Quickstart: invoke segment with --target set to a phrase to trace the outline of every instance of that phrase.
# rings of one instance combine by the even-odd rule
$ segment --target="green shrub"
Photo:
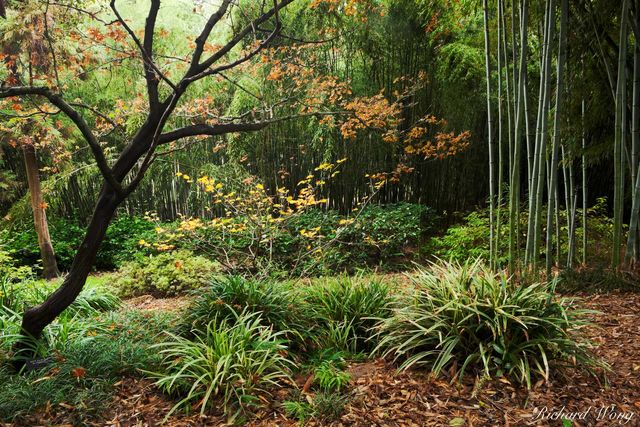
[[[444,235],[432,238],[421,250],[425,254],[434,256],[438,258],[462,262],[468,259],[484,258],[489,260],[489,217],[487,208],[472,212],[464,217],[462,221],[449,227]],[[605,198],[599,198],[594,206],[587,209],[587,235],[588,239],[587,256],[587,264],[598,266],[609,266],[611,253],[610,245],[613,229],[613,220],[607,216],[607,202]],[[498,264],[506,266],[508,262],[509,242],[509,209],[504,205],[500,211],[500,232],[496,239],[498,243]],[[582,242],[584,231],[582,224],[582,210],[576,210],[574,261],[582,260]],[[560,234],[560,252],[562,261],[566,259],[569,248],[567,228],[567,212],[560,210],[559,214],[561,227]],[[519,228],[521,232],[518,242],[520,252],[524,253],[526,242],[526,233],[528,217],[528,211],[523,207],[520,212]],[[538,254],[539,259],[544,259],[546,248],[542,244]],[[546,207],[542,214],[541,223],[546,225]]]
[[[416,365],[427,365],[436,375],[453,365],[459,366],[459,379],[469,367],[476,369],[488,377],[507,377],[530,387],[533,376],[542,376],[548,378],[552,365],[571,365],[572,360],[589,369],[596,365],[587,348],[587,344],[573,333],[587,323],[584,316],[587,312],[576,309],[569,300],[554,298],[553,289],[555,285],[537,284],[519,286],[503,273],[494,273],[482,265],[480,260],[462,265],[443,262],[431,265],[429,269],[420,271],[413,279],[416,289],[414,294],[398,304],[391,317],[381,320],[377,328],[380,343],[377,348],[385,356],[401,362],[401,370]]]
[[[342,271],[353,271],[355,266],[386,264],[393,263],[396,258],[412,257],[423,236],[430,233],[437,217],[431,209],[423,205],[407,203],[398,203],[385,205],[371,205],[351,218],[340,217],[334,212],[325,212],[317,210],[310,210],[289,221],[289,227],[292,236],[299,238],[301,230],[318,229],[318,234],[324,236],[323,241],[327,242],[335,240],[331,245],[323,247],[322,254],[314,259],[308,256],[298,268],[304,272],[325,275]],[[306,243],[301,238],[299,244]],[[295,247],[294,243],[289,245]]]
[[[146,257],[125,264],[115,276],[114,285],[122,295],[130,295],[150,294],[156,296],[174,296],[204,286],[208,281],[210,277],[219,267],[216,263],[185,250],[179,250]]]
[[[228,228],[234,228],[235,232],[229,232],[221,227],[204,222],[186,232],[178,231],[176,224],[163,224],[161,235],[170,237],[170,244],[199,253],[205,253],[216,259],[224,259],[226,268],[231,272],[281,271],[288,276],[326,275],[344,271],[353,272],[356,268],[369,265],[388,264],[396,263],[414,255],[422,237],[430,232],[436,217],[432,210],[422,205],[405,203],[368,206],[362,212],[351,217],[341,216],[338,212],[310,209],[290,216],[273,228],[263,225],[270,220],[262,217],[259,222],[247,221],[242,215],[226,218]]]
[[[275,331],[288,331],[287,336],[304,328],[300,325],[299,304],[295,294],[286,284],[269,281],[263,281],[248,279],[238,276],[231,276],[227,277],[215,277],[210,283],[208,288],[198,291],[196,298],[188,310],[181,329],[185,332],[190,333],[201,334],[205,332],[209,323],[215,319],[234,319],[236,311],[243,310],[253,313],[260,313],[260,319],[264,326],[273,327]]]
[[[149,253],[149,249],[138,244],[141,239],[152,243],[155,238],[154,223],[140,217],[118,216],[110,225],[107,231],[106,236],[97,255],[94,267],[98,270],[111,270],[119,267],[127,261]],[[49,219],[49,230],[59,269],[64,271],[68,270],[85,234],[85,228],[76,222],[60,218]],[[11,252],[19,265],[29,266],[40,265],[40,254],[36,234],[30,223],[28,227],[2,231],[0,238],[5,244],[7,250]]]
[[[371,259],[378,261],[386,261],[396,256],[405,255],[407,249],[418,244],[423,234],[429,233],[435,222],[436,216],[432,210],[424,205],[407,203],[388,204],[390,205],[372,205],[365,208],[341,239],[357,244],[357,249],[361,250]]]
[[[371,329],[375,324],[374,317],[384,317],[390,314],[391,299],[390,292],[390,287],[378,279],[365,280],[362,276],[354,277],[344,275],[337,278],[324,280],[324,283],[314,284],[307,287],[303,290],[305,316],[315,322],[313,333],[317,338],[321,347],[347,351],[353,353],[370,349],[372,344],[369,340],[371,333]]]
[[[471,259],[482,258],[489,259],[489,218],[485,211],[475,211],[466,216],[462,223],[450,226],[442,237],[433,237],[426,251],[440,258],[461,262]]]
[[[194,341],[166,332],[167,341],[154,346],[163,357],[164,371],[150,374],[156,381],[157,386],[168,393],[179,395],[180,400],[172,409],[167,416],[179,408],[190,409],[200,409],[201,414],[214,407],[214,398],[220,398],[224,413],[233,418],[257,405],[259,401],[258,395],[268,392],[268,387],[277,385],[279,381],[290,378],[290,368],[294,365],[286,356],[286,347],[283,340],[284,332],[275,332],[270,328],[263,326],[259,313],[250,313],[243,311],[232,319],[215,319],[208,324],[204,335],[195,337]]]
[[[135,216],[122,215],[117,217],[109,226],[104,241],[101,246],[96,259],[95,268],[98,270],[112,270],[120,267],[130,260],[143,257],[150,254],[150,249],[138,243],[142,240],[151,243],[156,239],[155,224],[151,221],[141,217]]]

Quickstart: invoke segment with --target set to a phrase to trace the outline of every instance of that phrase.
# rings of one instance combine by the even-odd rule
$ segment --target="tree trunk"
[[[582,264],[586,266],[587,254],[588,237],[587,222],[587,178],[586,151],[586,140],[584,118],[585,120],[585,100],[582,98],[581,105],[581,130],[582,156],[581,161],[582,183],[582,223],[583,229],[582,252]]]
[[[488,131],[488,144],[489,166],[489,195],[490,237],[490,264],[493,269],[494,266],[494,219],[495,188],[494,175],[494,157],[492,140],[493,134],[493,125],[491,111],[491,82],[490,59],[488,9],[487,0],[483,0],[484,20],[484,33],[485,55],[486,91],[487,117]]]
[[[552,237],[551,230],[553,223],[553,216],[557,214],[558,206],[557,196],[558,188],[558,171],[561,125],[561,114],[562,100],[564,88],[564,66],[566,59],[566,31],[568,12],[568,0],[562,0],[561,12],[559,50],[556,75],[556,98],[554,124],[554,135],[552,147],[552,158],[550,166],[550,186],[548,194],[547,228],[546,243],[546,269],[547,277],[550,277],[553,263],[551,252],[552,252]],[[557,237],[556,242],[557,247],[560,248],[560,241]],[[556,221],[556,227],[560,227],[559,221]],[[559,253],[557,259],[559,262]],[[551,25],[555,25],[554,21]]]
[[[528,121],[525,117],[528,113],[525,102],[526,96],[526,66],[528,42],[527,36],[528,26],[528,9],[527,0],[522,0],[521,6],[520,35],[521,38],[518,77],[518,84],[516,106],[515,129],[513,156],[513,160],[511,161],[509,194],[510,198],[509,203],[510,210],[509,227],[509,269],[511,272],[515,271],[516,261],[519,256],[518,251],[519,214],[520,206],[520,169],[522,146],[522,125]]]
[[[542,202],[546,177],[546,146],[548,130],[548,121],[551,92],[551,43],[554,38],[556,17],[556,0],[549,0],[547,6],[547,16],[545,24],[543,65],[541,81],[541,98],[539,103],[536,145],[534,160],[533,188],[529,190],[535,192],[530,201],[529,226],[528,224],[529,233],[527,241],[528,263],[535,272],[541,238]]]
[[[55,254],[51,241],[47,220],[46,209],[42,195],[40,179],[35,147],[29,143],[22,146],[24,157],[25,167],[30,195],[31,205],[33,213],[34,224],[43,265],[43,277],[46,279],[53,279],[59,275]]]
[[[107,193],[103,188],[83,241],[77,252],[69,272],[62,285],[41,304],[26,310],[23,317],[22,326],[23,332],[35,338],[39,337],[44,328],[49,324],[72,303],[81,291],[91,270],[101,243],[104,239],[107,229],[117,207],[121,201],[113,195]]]
[[[625,173],[624,151],[626,136],[626,93],[627,89],[626,74],[626,63],[628,32],[628,0],[623,0],[621,16],[617,85],[615,99],[616,97],[616,103],[615,138],[614,145],[614,218],[612,256],[612,268],[619,268],[622,234],[622,228],[624,201],[624,171]]]

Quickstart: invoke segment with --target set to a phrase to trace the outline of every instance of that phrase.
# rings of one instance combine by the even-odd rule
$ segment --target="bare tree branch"
[[[210,67],[226,55],[236,46],[249,34],[256,31],[257,27],[277,15],[278,11],[294,1],[295,0],[284,0],[279,3],[276,2],[274,7],[257,18],[248,24],[237,34],[219,50],[201,63],[193,63],[186,77],[188,79],[193,81],[213,73],[202,74]],[[272,33],[277,33],[280,28],[278,22]],[[224,71],[232,66],[228,66],[220,69],[219,71]],[[236,65],[245,61],[233,61]],[[262,48],[266,45],[263,41],[260,48]]]
[[[224,0],[222,4],[215,13],[211,15],[200,34],[195,41],[196,46],[193,53],[191,63],[190,71],[193,71],[193,74],[197,74],[196,67],[198,67],[207,40],[210,35],[212,30],[215,26],[222,18],[226,14],[228,7],[231,3],[231,0]]]
[[[90,147],[97,164],[104,178],[107,182],[118,195],[122,195],[123,193],[121,184],[115,178],[108,164],[98,141],[85,120],[70,104],[63,100],[62,96],[53,92],[47,87],[16,86],[16,87],[0,88],[0,99],[12,97],[31,95],[35,95],[44,97],[66,115],[77,127]]]
[[[152,48],[155,24],[160,4],[160,0],[153,0],[151,6],[149,14],[147,18],[145,27],[144,44],[139,39],[131,28],[122,17],[118,11],[116,5],[116,0],[111,0],[110,6],[118,20],[125,30],[130,36],[139,49],[141,53],[145,70],[145,75],[150,93],[150,105],[154,110],[158,107],[158,103],[154,101],[153,106],[151,100],[154,99],[157,101],[157,80],[161,79],[167,83],[175,92],[177,86],[163,74],[154,62],[152,56],[152,51],[148,51],[147,47]]]
[[[214,125],[200,124],[191,125],[176,129],[162,134],[159,139],[159,144],[164,144],[188,137],[203,136],[217,136],[237,132],[251,132],[258,131],[274,123],[305,117],[320,117],[322,116],[351,114],[351,112],[343,111],[329,111],[325,112],[315,112],[289,115],[274,118],[251,122],[246,122],[224,123]]]

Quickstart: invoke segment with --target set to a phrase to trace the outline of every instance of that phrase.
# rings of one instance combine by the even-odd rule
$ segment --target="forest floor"
[[[382,359],[353,363],[349,367],[351,378],[350,397],[339,420],[328,423],[310,419],[305,425],[400,426],[521,426],[525,425],[602,426],[623,425],[640,426],[640,293],[578,294],[581,306],[600,312],[592,315],[594,326],[588,327],[585,333],[596,345],[595,353],[612,367],[605,379],[569,369],[567,376],[556,376],[537,383],[529,390],[515,387],[505,379],[486,382],[480,386],[474,378],[468,377],[459,385],[456,379],[431,377],[423,371],[398,372]],[[116,385],[117,392],[106,418],[110,426],[159,425],[175,402],[159,392],[149,380],[124,378]],[[299,421],[286,418],[281,404],[292,390],[279,389],[250,422],[249,426],[299,426]],[[128,301],[129,309],[148,310],[177,309],[188,302],[183,299],[154,299],[150,297],[141,297]],[[211,426],[225,424],[223,418],[174,415],[164,425],[173,426]],[[578,418],[571,423],[561,422],[560,418],[571,418],[572,414]],[[302,388],[307,378],[297,378],[298,385]]]

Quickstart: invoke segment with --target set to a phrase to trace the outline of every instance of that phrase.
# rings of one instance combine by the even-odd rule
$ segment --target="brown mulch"
[[[351,398],[339,420],[331,422],[310,421],[305,425],[358,426],[533,426],[562,425],[557,419],[536,419],[539,410],[568,417],[572,412],[579,412],[581,419],[574,420],[572,426],[612,426],[617,425],[640,426],[640,294],[609,293],[600,295],[580,295],[581,306],[602,312],[592,317],[598,327],[590,327],[584,332],[597,346],[595,353],[613,368],[607,375],[608,385],[600,379],[578,371],[569,371],[569,377],[557,376],[546,382],[540,381],[529,391],[514,386],[504,379],[492,381],[478,386],[471,377],[460,385],[456,381],[445,378],[433,378],[421,371],[396,372],[395,368],[382,360],[354,363],[349,367],[352,388]],[[116,387],[117,392],[106,425],[117,426],[158,426],[175,402],[162,394],[147,380],[124,378]],[[286,399],[289,389],[276,390],[273,397],[248,425],[256,427],[275,426],[298,426],[297,421],[286,418],[281,408],[281,402]],[[224,418],[172,415],[164,426],[209,426],[224,425]],[[143,298],[137,301],[128,301],[127,306],[145,309],[175,309],[177,300],[153,301]]]
[[[124,309],[144,310],[148,310],[168,312],[177,311],[184,309],[189,305],[192,299],[188,297],[160,298],[156,298],[151,295],[143,295],[124,300]]]

